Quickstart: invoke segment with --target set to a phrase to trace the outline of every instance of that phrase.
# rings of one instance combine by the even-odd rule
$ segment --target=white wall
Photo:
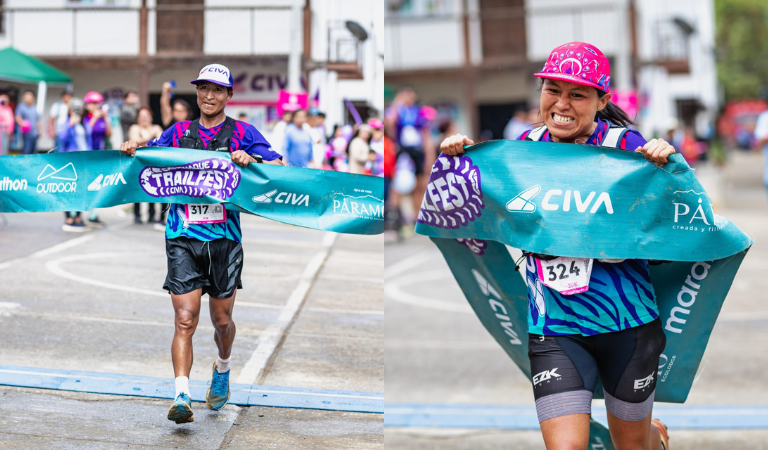
[[[671,118],[677,118],[676,99],[697,99],[708,109],[703,114],[706,118],[714,119],[718,106],[718,93],[717,73],[713,50],[715,43],[715,21],[713,0],[678,0],[674,2],[663,0],[648,0],[638,3],[639,20],[638,33],[640,56],[642,60],[652,60],[656,55],[656,40],[655,27],[658,20],[679,17],[692,24],[696,31],[690,36],[688,48],[690,73],[682,75],[669,75],[662,69],[654,67],[644,68],[642,74],[642,88],[651,95],[642,130],[647,133],[664,130]]]

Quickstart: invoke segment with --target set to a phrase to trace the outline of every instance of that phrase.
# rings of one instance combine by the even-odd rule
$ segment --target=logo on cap
[[[227,67],[220,64],[211,64],[204,67],[200,72],[198,77],[190,83],[195,84],[201,81],[208,81],[227,87],[233,87],[233,79],[230,71]]]

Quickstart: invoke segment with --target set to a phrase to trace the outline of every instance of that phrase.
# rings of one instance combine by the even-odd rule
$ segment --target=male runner
[[[168,270],[164,288],[169,291],[175,311],[175,332],[171,349],[175,376],[176,393],[175,400],[168,413],[168,419],[178,423],[193,422],[188,380],[193,360],[192,338],[198,323],[202,294],[209,294],[210,316],[215,330],[214,339],[218,348],[218,359],[214,362],[212,381],[206,396],[206,403],[210,409],[219,410],[227,404],[230,395],[229,386],[230,355],[235,333],[235,324],[232,315],[237,289],[242,288],[241,277],[243,258],[239,212],[222,210],[216,223],[196,223],[195,208],[171,203],[166,224],[166,247]],[[212,64],[203,68],[196,80],[197,100],[201,113],[200,119],[193,121],[181,121],[164,131],[160,138],[147,142],[148,146],[170,147],[213,150],[229,147],[232,161],[243,167],[258,161],[254,156],[266,163],[283,165],[280,155],[270,150],[270,145],[252,125],[226,117],[224,109],[233,94],[233,81],[231,73],[224,65]],[[121,144],[121,151],[133,157],[137,146],[135,140]]]

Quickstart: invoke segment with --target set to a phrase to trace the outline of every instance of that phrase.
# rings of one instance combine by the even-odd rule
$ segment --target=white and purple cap
[[[219,64],[211,64],[204,67],[199,73],[198,78],[190,82],[193,84],[197,84],[203,81],[207,81],[229,88],[233,87],[233,78],[230,70],[226,66]]]

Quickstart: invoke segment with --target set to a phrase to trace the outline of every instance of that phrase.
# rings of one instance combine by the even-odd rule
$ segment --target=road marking
[[[534,406],[437,405],[385,404],[385,427],[406,427],[464,429],[484,429],[532,430],[540,428]],[[670,429],[768,429],[768,406],[718,405],[691,406],[665,404],[655,405],[653,411],[654,417],[660,417]],[[598,408],[593,404],[592,418],[601,423],[608,423],[604,407]]]
[[[409,271],[418,267],[423,267],[424,264],[434,257],[434,252],[431,250],[423,250],[423,251],[407,257],[401,260],[391,264],[385,264],[385,279],[391,278],[404,272]]]
[[[118,374],[34,368],[13,366],[0,366],[0,385],[61,390],[101,394],[173,399],[175,394],[174,379]],[[244,406],[265,406],[330,410],[371,413],[383,413],[384,401],[384,394],[355,391],[346,391],[234,384],[230,385],[231,396],[229,403]],[[190,380],[191,400],[200,402],[204,401],[209,382]]]
[[[320,312],[338,314],[348,314],[371,315],[383,315],[386,313],[383,311],[369,310],[362,310],[340,309],[327,308],[315,307],[307,308],[307,311],[316,312]]]
[[[16,258],[0,263],[0,270],[10,267],[23,260],[33,258],[37,258],[51,255],[70,248],[80,245],[93,239],[95,235],[93,234],[88,234],[83,236],[82,236],[59,243],[49,247],[30,254],[25,256]]]
[[[134,253],[101,252],[103,253],[95,253],[71,255],[45,262],[45,266],[48,271],[60,277],[74,281],[99,287],[133,293],[151,296],[169,298],[169,294],[162,290],[151,290],[115,284],[99,280],[92,279],[76,275],[66,271],[59,266],[63,263],[92,259],[125,257]],[[281,305],[268,304],[252,302],[236,301],[237,306],[273,309],[282,309]],[[203,295],[202,302],[207,303],[209,299]]]
[[[275,239],[243,238],[242,238],[241,241],[247,244],[255,244],[261,247],[264,246],[274,246],[285,247],[300,248],[304,249],[311,248],[326,247],[324,242],[310,241],[283,240]]]
[[[446,270],[433,270],[433,271],[413,273],[409,275],[392,280],[390,276],[387,276],[387,281],[384,286],[385,297],[393,301],[407,305],[449,312],[468,314],[475,314],[462,295],[460,298],[463,302],[461,303],[430,298],[405,292],[402,288],[411,285],[441,280],[452,279],[451,273]],[[401,271],[410,270],[413,263],[403,265]]]
[[[317,275],[328,256],[337,236],[337,233],[327,233],[323,238],[322,243],[325,249],[317,253],[307,264],[299,281],[282,310],[276,321],[269,326],[261,336],[258,344],[251,357],[241,370],[236,383],[254,384],[259,378],[278,347],[288,326],[292,323],[299,311]]]
[[[323,280],[340,281],[359,282],[375,284],[384,284],[384,278],[368,277],[363,277],[344,275],[333,275],[325,274],[319,278]]]
[[[10,302],[0,302],[0,317],[9,317],[17,314],[17,310],[22,306],[18,303]]]

